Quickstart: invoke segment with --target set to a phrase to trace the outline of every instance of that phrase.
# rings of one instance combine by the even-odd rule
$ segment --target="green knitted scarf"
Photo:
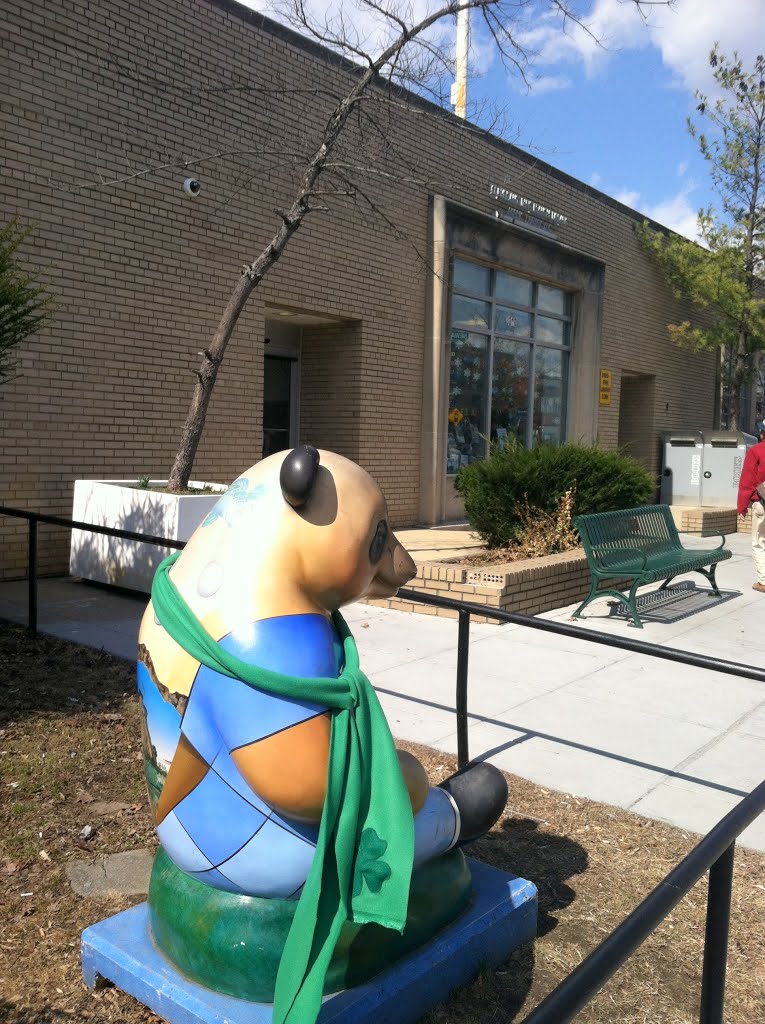
[[[343,923],[348,919],[360,924],[372,922],[401,932],[405,924],[413,859],[414,833],[411,806],[387,722],[372,687],[360,668],[356,645],[345,621],[337,612],[332,618],[344,646],[345,666],[339,678],[303,678],[287,676],[247,664],[223,650],[203,628],[170,579],[169,571],[181,552],[176,552],[161,563],[154,578],[152,598],[155,614],[166,631],[191,657],[214,670],[275,695],[318,703],[332,710],[327,790],[314,857],[281,958],[274,997],[273,1024],[313,1024],[320,1009],[325,975]]]

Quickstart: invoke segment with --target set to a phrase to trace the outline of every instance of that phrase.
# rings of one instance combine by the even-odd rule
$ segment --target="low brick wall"
[[[407,585],[407,589],[424,592],[432,596],[439,596],[486,605],[495,609],[532,615],[583,600],[589,592],[591,578],[583,548],[578,548],[569,552],[509,563],[476,567],[457,566],[448,562],[419,564],[416,578]],[[453,618],[457,617],[457,612],[393,598],[367,602],[372,605]],[[474,621],[497,621],[478,617]]]
[[[725,534],[732,534],[737,532],[741,529],[735,508],[728,508],[671,506],[673,519],[679,531],[695,532],[704,530],[715,531]]]

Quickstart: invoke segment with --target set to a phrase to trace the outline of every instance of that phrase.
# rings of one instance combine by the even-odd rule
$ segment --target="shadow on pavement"
[[[676,585],[672,585],[664,590],[660,589],[638,596],[636,602],[638,615],[644,623],[671,624],[704,612],[742,596],[740,591],[721,591],[719,597],[714,595],[711,589],[698,587],[691,581],[685,581]],[[628,620],[625,604],[618,601],[609,601],[608,617]],[[587,618],[598,617],[587,614]]]

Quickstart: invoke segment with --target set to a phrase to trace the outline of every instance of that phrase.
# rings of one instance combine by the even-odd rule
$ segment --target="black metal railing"
[[[613,932],[551,993],[524,1019],[523,1024],[568,1024],[651,934],[694,885],[709,871],[709,880],[699,1018],[700,1024],[724,1024],[725,988],[735,840],[765,809],[765,780],[727,814]]]
[[[647,938],[708,870],[709,880],[699,1024],[723,1024],[726,973],[735,840],[765,809],[765,780],[726,815],[614,931],[525,1019],[522,1024],[564,1024],[573,1019]],[[648,656],[765,683],[765,669],[627,638],[611,636],[568,624],[500,610],[406,589],[398,591],[401,599],[455,611],[458,618],[458,640],[455,701],[457,722],[458,760],[460,768],[469,763],[468,704],[469,635],[471,615],[475,615]],[[43,523],[182,550],[185,542],[90,524],[61,517],[0,506],[0,515],[29,521],[28,585],[28,629],[37,632],[37,524]]]
[[[151,545],[181,549],[185,546],[185,542],[78,521],[63,517],[0,506],[0,515],[28,521],[28,569],[27,573],[28,593],[27,626],[30,632],[36,635],[38,624],[38,561],[37,552],[39,523],[54,525],[118,538],[146,543]]]

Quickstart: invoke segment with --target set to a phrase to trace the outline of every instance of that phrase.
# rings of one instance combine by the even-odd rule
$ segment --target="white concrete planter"
[[[135,481],[120,480],[110,481],[76,480],[75,484],[72,519],[79,521],[176,540],[186,541],[227,489],[225,485],[190,482],[190,488],[213,487],[215,492],[196,495],[183,495],[138,488]],[[72,529],[70,556],[70,575],[148,593],[157,567],[173,549]],[[161,487],[167,482],[151,480],[150,486]]]

